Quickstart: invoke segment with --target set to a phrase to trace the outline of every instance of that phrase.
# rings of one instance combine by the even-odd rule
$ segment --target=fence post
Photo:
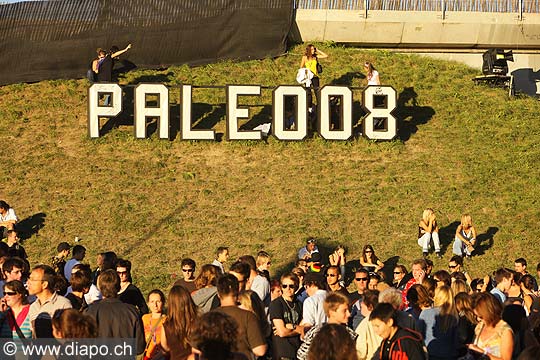
[[[367,20],[368,14],[369,0],[364,0],[364,15]]]
[[[520,21],[523,20],[523,0],[519,0],[518,5],[519,3],[519,19]]]
[[[445,20],[446,4],[445,0],[441,0],[441,6],[442,16],[442,20]]]

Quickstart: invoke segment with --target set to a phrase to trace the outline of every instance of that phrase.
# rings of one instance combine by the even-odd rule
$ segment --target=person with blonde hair
[[[465,256],[470,258],[475,249],[476,242],[477,232],[473,224],[471,215],[467,214],[463,214],[461,217],[461,221],[460,225],[456,229],[455,239],[453,245],[453,253],[460,256]]]
[[[495,296],[489,293],[477,293],[473,298],[473,306],[474,312],[479,322],[475,329],[475,338],[472,344],[467,345],[469,349],[479,354],[482,354],[491,360],[508,360],[512,359],[514,340],[513,332],[511,328],[502,318],[502,305]]]
[[[434,360],[457,359],[457,346],[459,342],[458,333],[458,316],[454,302],[454,296],[450,287],[444,285],[435,289],[434,306],[433,308],[422,310],[419,317],[419,325],[428,350],[429,358]]]
[[[329,264],[333,266],[337,266],[339,267],[342,278],[346,277],[345,276],[345,263],[346,265],[345,247],[342,245],[338,245],[334,250],[332,254],[329,255]]]
[[[432,208],[428,208],[423,211],[422,218],[419,223],[418,240],[418,245],[422,247],[423,254],[424,258],[428,256],[431,240],[433,240],[435,251],[437,257],[441,258],[440,250],[439,229],[434,211]]]

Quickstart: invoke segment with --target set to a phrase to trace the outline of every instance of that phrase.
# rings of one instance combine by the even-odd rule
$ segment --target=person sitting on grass
[[[7,231],[13,229],[18,221],[18,219],[13,208],[3,200],[0,200],[0,239],[7,236]]]
[[[472,217],[468,214],[463,214],[461,217],[461,224],[457,227],[453,247],[453,253],[460,256],[470,258],[475,249],[477,233],[475,228],[472,222]]]

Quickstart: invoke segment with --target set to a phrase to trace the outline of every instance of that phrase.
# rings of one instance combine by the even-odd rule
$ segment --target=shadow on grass
[[[46,214],[41,212],[42,213],[37,213],[18,222],[16,228],[21,242],[29,238],[34,234],[39,235],[39,230],[45,226],[45,222]]]
[[[441,254],[445,254],[448,248],[452,249],[452,245],[454,240],[456,229],[460,225],[460,221],[455,221],[443,227],[440,227],[439,231],[439,235],[441,250]]]
[[[338,77],[340,78],[333,79],[330,83],[330,85],[351,86],[354,79],[364,79],[367,77],[363,74],[358,72],[348,72]]]
[[[134,126],[134,87],[124,87],[122,97],[122,112],[117,116],[108,118],[105,124],[101,127],[100,132],[100,136],[105,135],[114,129],[120,126]]]
[[[132,84],[145,83],[168,83],[170,80],[169,76],[174,76],[174,72],[169,72],[165,74],[145,75],[143,75],[136,78],[129,82]]]
[[[479,234],[477,236],[477,243],[475,249],[474,255],[484,255],[486,250],[490,249],[493,246],[494,242],[494,235],[498,232],[499,228],[497,227],[489,227],[485,233]]]
[[[400,125],[398,132],[398,137],[405,142],[409,140],[411,136],[418,131],[418,125],[425,124],[432,118],[435,113],[433,108],[426,106],[418,106],[417,98],[418,96],[413,87],[406,87],[398,96],[396,110],[394,111]]]

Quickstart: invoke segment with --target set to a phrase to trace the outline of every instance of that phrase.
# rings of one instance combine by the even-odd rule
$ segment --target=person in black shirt
[[[382,360],[401,359],[428,360],[427,350],[424,344],[423,339],[421,334],[410,329],[402,328],[397,325],[397,312],[391,304],[387,303],[379,303],[375,308],[370,315],[370,321],[376,334],[383,338],[381,345],[375,354],[374,359]]]

